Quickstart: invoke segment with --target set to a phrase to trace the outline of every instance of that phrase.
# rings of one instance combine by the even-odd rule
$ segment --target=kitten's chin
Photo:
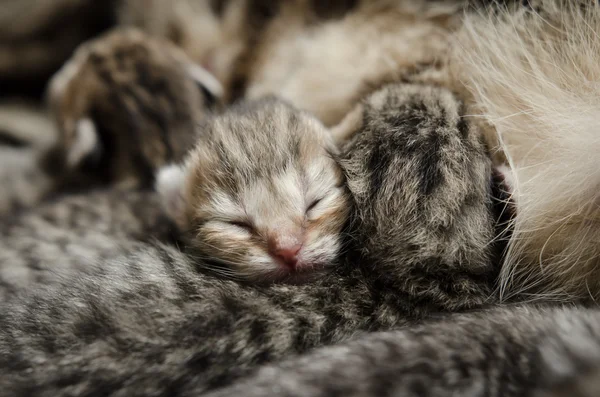
[[[265,281],[268,283],[280,283],[296,285],[309,283],[316,280],[326,272],[326,266],[322,265],[304,265],[294,269],[289,269],[279,266],[276,271],[264,275],[264,279],[261,281]]]
[[[298,272],[291,274],[289,279],[285,283],[296,285],[309,283],[314,281],[321,277],[325,272],[325,268],[323,267],[319,269],[313,269],[309,271],[303,272]]]

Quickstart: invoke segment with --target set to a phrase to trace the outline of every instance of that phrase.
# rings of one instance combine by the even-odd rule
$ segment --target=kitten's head
[[[217,263],[224,273],[233,277],[259,281],[302,281],[335,261],[342,245],[342,230],[350,212],[350,199],[345,186],[343,173],[336,160],[337,150],[330,132],[314,118],[274,99],[269,99],[250,104],[240,105],[206,123],[201,138],[183,165],[164,168],[159,174],[157,183],[168,213],[185,234],[190,245],[204,258]]]

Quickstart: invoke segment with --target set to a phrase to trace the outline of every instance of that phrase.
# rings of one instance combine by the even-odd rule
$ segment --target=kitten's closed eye
[[[306,211],[307,213],[309,212],[317,206],[322,200],[322,198],[320,198],[315,200],[307,207]]]
[[[250,233],[252,233],[255,231],[253,225],[250,223],[246,221],[230,221],[229,224],[244,230]]]

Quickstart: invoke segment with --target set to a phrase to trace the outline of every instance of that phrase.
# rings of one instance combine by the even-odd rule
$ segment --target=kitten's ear
[[[181,230],[185,230],[187,225],[185,214],[185,204],[184,188],[186,172],[183,166],[177,165],[169,165],[159,169],[156,179],[156,190],[160,197],[162,205],[167,215]]]
[[[72,169],[77,167],[85,161],[90,161],[94,162],[100,158],[102,154],[102,147],[96,126],[92,120],[88,118],[84,118],[77,121],[75,125],[75,131],[73,140],[70,147],[66,148],[66,159],[68,167]]]
[[[359,103],[336,125],[331,128],[330,131],[339,149],[342,148],[345,143],[362,127],[363,123],[364,104]]]
[[[211,73],[202,67],[193,63],[189,63],[185,66],[188,73],[196,82],[202,91],[209,107],[211,107],[216,103],[220,101],[223,96],[224,92],[223,86],[221,84]]]

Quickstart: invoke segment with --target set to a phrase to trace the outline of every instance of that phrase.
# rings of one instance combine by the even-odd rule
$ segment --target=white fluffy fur
[[[96,127],[93,121],[88,118],[83,118],[85,119],[78,120],[76,124],[75,137],[74,143],[69,149],[67,156],[67,163],[70,167],[74,168],[89,154],[96,148],[99,143],[98,140],[98,135]]]
[[[300,12],[295,12],[293,6],[288,10],[288,14],[266,32],[270,39],[267,49],[258,54],[258,68],[252,76],[246,94],[250,99],[274,94],[313,114],[327,126],[336,125],[353,108],[358,98],[371,90],[366,87],[370,84],[380,84],[381,80],[397,78],[406,69],[418,64],[431,63],[447,46],[447,30],[451,25],[451,16],[456,14],[456,4],[451,2],[432,5],[414,1],[397,0],[388,2],[366,2],[343,18],[307,27]]]
[[[156,190],[161,198],[161,201],[166,214],[178,224],[178,226],[184,228],[184,219],[182,219],[185,205],[184,196],[184,185],[186,173],[183,167],[178,165],[173,164],[161,168],[156,177]]]
[[[189,63],[186,68],[191,77],[198,83],[203,84],[210,93],[214,96],[219,98],[223,96],[224,91],[222,86],[220,82],[210,73],[204,68],[194,64],[193,63]]]
[[[539,1],[541,14],[528,11],[507,12],[497,16],[471,16],[466,18],[463,31],[457,37],[458,48],[454,62],[474,97],[476,105],[489,123],[495,127],[503,151],[511,168],[517,213],[501,282],[501,291],[504,297],[530,291],[538,296],[600,296],[600,11],[593,5],[586,10],[576,6],[574,1]]]

